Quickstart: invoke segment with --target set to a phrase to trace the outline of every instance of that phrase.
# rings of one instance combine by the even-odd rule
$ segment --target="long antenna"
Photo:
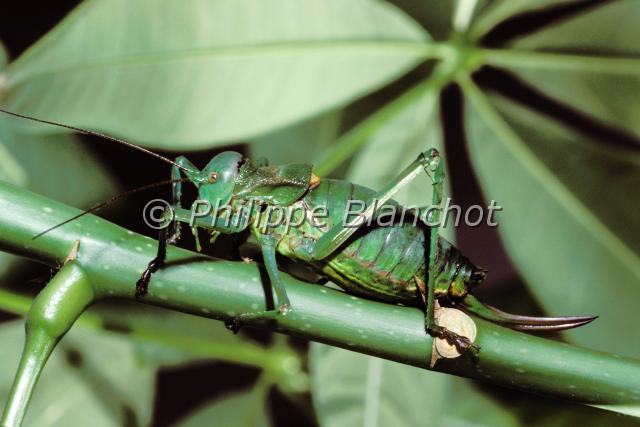
[[[83,134],[96,136],[104,139],[122,144],[131,148],[133,148],[164,161],[176,167],[185,172],[193,172],[188,169],[165,157],[152,151],[139,146],[125,140],[98,132],[74,126],[37,118],[1,109],[0,112],[16,117],[32,121],[51,125],[69,129],[77,132]]]
[[[32,239],[32,241],[53,230],[69,223],[87,214],[95,212],[119,200],[120,199],[139,192],[150,189],[169,184],[189,181],[188,177],[187,178],[175,179],[165,180],[149,184],[130,190],[126,191],[111,198],[92,207],[87,210],[51,227],[36,235]]]

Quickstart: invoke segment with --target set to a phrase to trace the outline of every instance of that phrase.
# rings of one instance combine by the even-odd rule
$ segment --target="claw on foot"
[[[441,358],[449,359],[458,357],[471,351],[473,355],[477,355],[481,347],[474,343],[477,334],[477,330],[474,321],[468,315],[461,311],[453,308],[444,307],[440,307],[436,310],[435,317],[437,324],[433,327],[429,328],[427,332],[435,338],[433,346],[431,366],[434,366],[437,360]]]
[[[236,335],[242,326],[242,322],[236,317],[233,318],[225,321],[225,326],[228,330],[232,331],[234,335]]]
[[[148,288],[151,277],[151,275],[157,271],[160,267],[163,262],[163,259],[154,258],[148,265],[147,267],[136,284],[136,298],[145,296],[148,292]]]
[[[146,295],[148,290],[148,282],[144,280],[144,276],[143,278],[139,279],[136,284],[136,290],[135,297],[137,298],[142,297]]]
[[[291,305],[289,304],[282,304],[278,309],[280,315],[287,315],[291,310]]]
[[[467,337],[463,336],[451,331],[446,328],[442,327],[438,327],[428,331],[435,337],[444,339],[449,345],[455,346],[458,352],[462,353],[470,349],[478,352],[481,348],[476,344],[475,344]]]

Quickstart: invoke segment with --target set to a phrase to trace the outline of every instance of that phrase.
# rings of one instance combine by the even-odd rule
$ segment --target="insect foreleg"
[[[244,229],[245,225],[241,223],[237,224],[232,221],[212,215],[202,216],[198,216],[194,221],[193,216],[193,212],[176,206],[165,212],[167,221],[192,224],[196,227],[213,230],[219,233],[231,234],[240,232]],[[170,225],[160,229],[159,242],[157,255],[149,264],[141,276],[136,285],[136,296],[143,296],[146,294],[151,276],[155,272],[162,267],[166,259],[166,253],[167,243],[169,242],[167,230],[171,228]]]
[[[166,258],[166,248],[168,243],[172,244],[177,242],[180,237],[180,223],[172,217],[166,216],[169,214],[166,210],[162,218],[170,221],[169,225],[160,229],[159,232],[157,253],[155,258],[151,260],[139,279],[136,284],[136,297],[144,296],[147,292],[151,275],[157,271],[164,265]],[[175,181],[172,184],[172,199],[171,206],[180,208],[181,204],[182,189],[181,176],[181,167],[193,171],[198,170],[185,156],[180,156],[175,160],[175,164],[171,170],[171,179]]]
[[[151,279],[151,275],[164,265],[166,258],[166,250],[168,239],[167,234],[168,236],[167,229],[170,227],[162,227],[159,231],[157,256],[151,260],[139,279],[136,284],[136,297],[144,296],[147,292],[150,279]]]
[[[260,240],[264,264],[266,268],[271,283],[276,293],[276,308],[258,312],[241,314],[230,320],[225,323],[226,327],[236,333],[240,328],[245,320],[267,320],[274,319],[278,316],[287,314],[291,308],[290,302],[285,287],[278,270],[276,259],[276,246],[281,238],[273,234],[264,234]]]
[[[181,204],[182,190],[181,171],[178,166],[172,166],[171,173],[171,177],[174,181],[172,185],[172,206],[180,208]],[[170,231],[168,239],[169,243],[172,244],[176,243],[180,237],[180,225],[179,221],[172,221],[170,227]],[[175,161],[178,165],[194,171],[198,169],[184,156],[178,156]]]

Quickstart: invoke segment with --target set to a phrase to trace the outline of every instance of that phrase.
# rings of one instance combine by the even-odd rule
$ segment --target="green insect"
[[[16,116],[65,127],[85,133],[95,134],[146,152],[172,164],[171,178],[173,203],[165,212],[165,226],[160,229],[157,255],[148,265],[136,285],[136,295],[142,298],[153,284],[152,275],[165,264],[167,244],[174,243],[180,238],[180,223],[188,223],[193,229],[202,228],[209,232],[213,241],[220,234],[239,233],[249,228],[261,248],[264,265],[276,295],[275,308],[242,314],[226,322],[228,328],[236,332],[245,321],[276,319],[295,309],[290,303],[276,260],[277,253],[304,265],[350,293],[381,301],[421,307],[425,314],[425,331],[432,336],[444,339],[461,350],[479,348],[467,338],[438,325],[434,317],[436,304],[457,308],[476,316],[517,330],[534,331],[556,331],[584,325],[597,317],[531,317],[508,314],[481,302],[472,295],[471,290],[485,281],[486,271],[476,266],[457,249],[438,234],[438,227],[426,225],[438,223],[440,206],[443,192],[443,162],[437,150],[431,149],[418,155],[417,159],[379,192],[341,180],[321,179],[313,174],[311,164],[275,166],[254,163],[237,152],[226,152],[216,155],[201,171],[182,155],[173,161],[122,140],[83,129],[6,112]],[[383,226],[374,221],[385,207],[401,208],[392,198],[395,193],[423,173],[430,178],[433,189],[432,208],[419,209],[408,217],[404,216]],[[199,200],[216,209],[203,211],[198,205],[190,210],[181,207],[182,184],[185,180],[197,186]],[[277,208],[290,214],[287,221],[273,222],[270,214]],[[350,205],[354,200],[365,206],[360,214],[349,217]],[[327,214],[321,219],[316,214],[319,210]]]

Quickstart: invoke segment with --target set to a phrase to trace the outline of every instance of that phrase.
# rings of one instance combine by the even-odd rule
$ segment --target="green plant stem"
[[[437,361],[434,370],[489,381],[506,386],[640,416],[640,361],[586,349],[513,331],[476,319],[478,334],[476,342],[482,348],[477,357],[470,352],[458,358]],[[61,265],[76,241],[80,241],[77,263],[90,278],[95,299],[116,298],[135,300],[135,283],[143,269],[155,254],[156,241],[131,232],[90,214],[33,241],[31,236],[76,214],[79,210],[0,182],[0,249],[25,256],[50,265]],[[305,283],[283,275],[294,310],[276,322],[253,323],[282,332],[419,367],[429,368],[433,339],[425,333],[423,313],[418,309],[375,302],[347,295],[341,292]],[[240,313],[260,310],[266,306],[265,289],[258,266],[252,263],[221,261],[173,247],[168,252],[168,265],[153,277],[148,295],[138,301],[222,320]]]
[[[39,377],[47,361],[57,342],[52,340],[41,331],[27,336],[22,356],[12,388],[5,406],[4,412],[0,421],[0,425],[5,426],[20,426],[26,414],[27,408]]]
[[[70,261],[65,264],[33,302],[27,316],[25,345],[18,369],[0,424],[4,426],[14,426],[21,425],[26,413],[27,406],[35,387],[37,381],[51,353],[60,339],[70,328],[84,310],[94,300],[93,289],[89,278],[80,265],[74,261]]]
[[[33,301],[33,299],[4,289],[0,289],[0,310],[3,311],[20,316],[23,316],[27,314],[30,306]]]

